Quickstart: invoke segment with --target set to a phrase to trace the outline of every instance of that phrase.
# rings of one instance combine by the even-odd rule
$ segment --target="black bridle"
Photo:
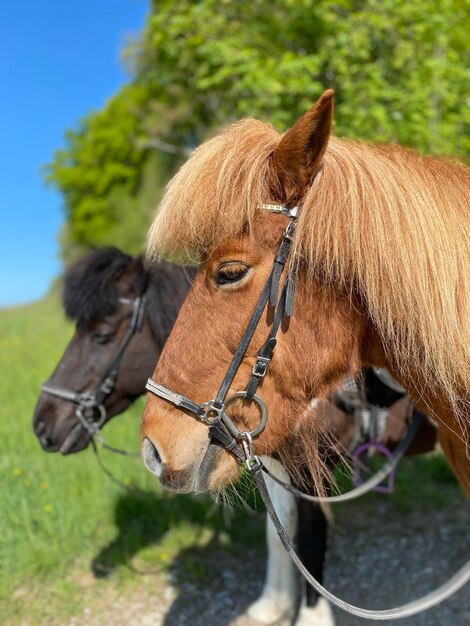
[[[146,387],[148,391],[172,404],[193,414],[194,417],[208,426],[210,437],[247,464],[248,468],[253,471],[261,467],[261,462],[253,452],[253,439],[264,429],[267,419],[267,411],[265,403],[256,393],[258,387],[267,372],[276,343],[276,336],[284,317],[291,317],[293,310],[295,275],[289,271],[279,297],[280,280],[288,258],[299,212],[299,207],[289,207],[284,205],[264,204],[259,207],[274,213],[285,215],[290,220],[282,235],[281,240],[271,271],[214,400],[198,404],[182,394],[176,393],[149,378]],[[243,391],[239,391],[227,398],[227,394],[246,353],[248,347],[268,302],[275,309],[270,332],[266,341],[258,352],[247,387]],[[228,405],[237,399],[257,403],[262,417],[257,427],[250,431],[240,431],[226,411]],[[237,441],[242,442],[242,449]]]
[[[78,404],[75,414],[78,420],[69,432],[61,447],[60,451],[66,451],[75,443],[78,433],[83,429],[88,433],[91,439],[96,436],[104,447],[112,451],[122,454],[134,454],[110,446],[105,443],[100,430],[107,418],[107,413],[104,403],[113,390],[116,383],[120,363],[129,344],[134,334],[140,331],[145,311],[147,297],[144,289],[141,295],[134,299],[119,298],[118,303],[132,305],[132,313],[128,328],[106,370],[101,379],[94,389],[78,392],[73,391],[63,387],[59,387],[46,382],[41,387],[43,392],[55,397]]]

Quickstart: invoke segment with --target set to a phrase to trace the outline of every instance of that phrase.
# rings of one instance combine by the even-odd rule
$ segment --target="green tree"
[[[416,148],[426,153],[453,154],[467,159],[470,152],[470,62],[467,40],[470,29],[470,0],[250,0],[154,0],[143,35],[130,50],[135,73],[132,81],[101,110],[87,116],[76,129],[66,134],[66,148],[57,151],[48,169],[48,180],[63,193],[66,219],[63,240],[64,257],[88,247],[116,241],[131,251],[143,244],[155,201],[166,179],[182,158],[182,152],[198,144],[215,128],[246,115],[264,118],[284,130],[315,101],[324,88],[332,86],[336,91],[335,134],[375,141],[391,141]]]
[[[122,205],[125,198],[135,198],[143,184],[143,178],[150,176],[146,164],[149,159],[149,150],[141,146],[140,141],[144,133],[142,116],[148,96],[147,92],[136,83],[125,87],[100,111],[91,113],[82,120],[77,129],[66,132],[66,147],[56,151],[52,161],[46,168],[46,181],[59,189],[63,195],[66,223],[60,236],[64,259],[73,258],[79,251],[113,242],[110,238],[115,226],[123,221],[125,213],[117,208]],[[164,169],[165,164],[159,163],[160,169]],[[144,244],[143,238],[140,247]]]
[[[182,109],[179,129],[185,133],[192,132],[200,138],[208,130],[229,120],[247,115],[264,118],[281,128],[286,128],[313,103],[326,86],[336,88],[335,132],[339,135],[379,141],[393,141],[428,152],[467,155],[470,149],[469,124],[470,58],[467,40],[470,29],[470,3],[466,0],[321,0],[244,0],[162,1],[155,1],[143,39],[140,62],[140,78],[147,84],[157,85],[160,100]]]

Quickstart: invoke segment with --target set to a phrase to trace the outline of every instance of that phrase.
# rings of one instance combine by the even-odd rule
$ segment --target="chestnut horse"
[[[299,407],[328,396],[345,376],[356,376],[362,367],[369,364],[388,368],[424,411],[437,421],[440,444],[460,482],[470,494],[470,462],[468,452],[470,357],[470,209],[470,169],[448,161],[421,157],[396,146],[374,146],[330,137],[333,117],[333,93],[330,89],[283,136],[268,124],[249,119],[240,122],[198,148],[169,184],[149,237],[151,257],[168,254],[202,260],[196,278],[155,370],[153,380],[199,404],[214,398],[269,276],[288,218],[265,210],[268,203],[300,208],[287,274],[296,278],[294,314],[282,322],[269,368],[256,391],[266,405],[269,418],[263,431],[254,440],[256,454],[282,454],[283,444],[303,419]],[[235,456],[210,440],[207,426],[183,408],[169,404],[164,398],[149,395],[142,423],[142,440],[145,462],[166,487],[183,492],[212,490],[237,478],[240,466]],[[228,391],[230,395],[247,387],[258,352],[268,336],[273,320],[273,307],[266,306]],[[261,421],[257,404],[237,399],[230,404],[229,414],[238,431],[252,431]],[[317,445],[305,445],[304,459],[320,482]],[[318,420],[310,419],[310,428],[315,435]]]

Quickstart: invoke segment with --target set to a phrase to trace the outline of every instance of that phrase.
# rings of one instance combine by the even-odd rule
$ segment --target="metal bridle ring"
[[[88,420],[83,413],[83,410],[81,406],[78,407],[75,413],[77,418],[82,426],[89,435],[92,436],[97,433],[106,420],[107,414],[106,410],[103,404],[96,404],[92,406],[84,407],[88,409],[98,410],[99,414],[99,418],[96,422],[95,420],[91,421]]]
[[[259,407],[261,414],[261,419],[257,427],[253,430],[248,432],[250,436],[254,437],[261,433],[265,426],[267,421],[268,414],[266,406],[263,400],[258,395],[254,395],[249,401],[255,402]],[[233,436],[237,438],[241,438],[242,433],[236,426],[230,417],[225,411],[222,420]],[[226,400],[225,405],[226,409],[232,401],[241,398],[246,398],[247,391],[240,391],[235,393]]]

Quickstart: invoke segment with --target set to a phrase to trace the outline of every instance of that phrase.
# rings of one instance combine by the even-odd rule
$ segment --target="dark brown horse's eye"
[[[215,281],[218,286],[235,283],[240,280],[246,275],[249,270],[249,267],[243,264],[239,263],[228,263],[221,266],[217,271]]]
[[[113,338],[115,334],[114,332],[104,331],[99,331],[92,334],[92,340],[100,345],[104,345],[110,342]]]

